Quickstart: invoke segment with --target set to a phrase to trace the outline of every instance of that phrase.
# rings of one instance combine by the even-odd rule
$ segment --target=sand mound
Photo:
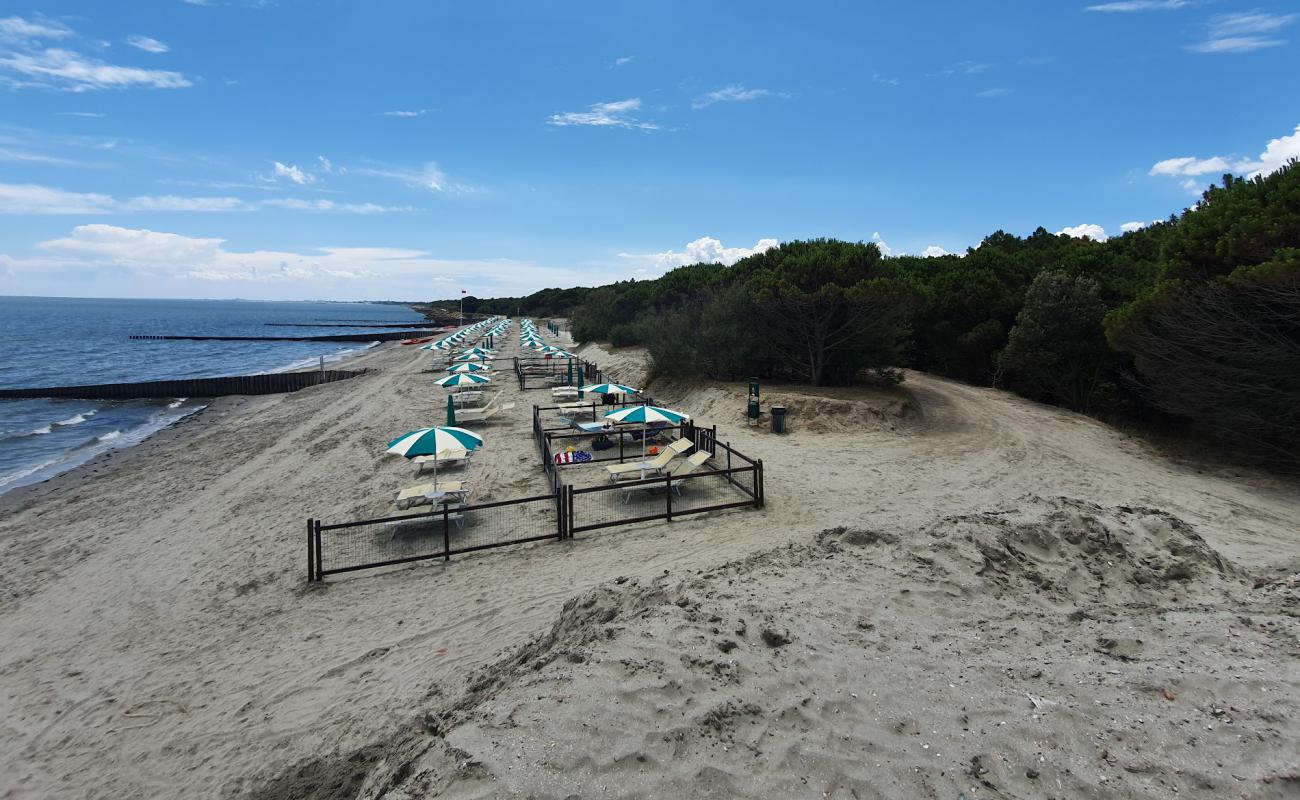
[[[1295,604],[1295,582],[1284,578],[1253,586],[1182,521],[1155,509],[1096,506],[1067,498],[1026,498],[1013,509],[958,516],[912,531],[832,529],[805,544],[782,547],[694,574],[612,582],[567,602],[550,631],[469,679],[462,695],[430,694],[431,712],[412,730],[344,761],[353,771],[345,796],[402,800],[417,797],[689,797],[1104,796],[1285,796],[1297,783],[1288,742],[1297,726],[1273,705],[1289,691],[1283,667],[1298,649],[1287,625]],[[1088,613],[1061,607],[1094,603]],[[1204,604],[1174,603],[1196,595]]]
[[[825,389],[823,395],[815,389],[798,390],[783,387],[763,390],[760,426],[766,428],[770,423],[770,407],[783,404],[787,410],[787,430],[794,432],[826,433],[905,430],[913,426],[919,419],[915,402],[905,391],[874,389],[865,387]],[[697,418],[724,427],[747,424],[747,384],[705,383],[688,383],[657,380],[650,388],[656,400],[687,411]]]
[[[949,517],[927,527],[903,541],[887,533],[843,529],[825,535],[847,546],[893,546],[893,558],[914,563],[913,576],[952,585],[967,595],[986,592],[1055,604],[1122,606],[1208,600],[1245,585],[1244,574],[1212,548],[1185,521],[1157,509],[1126,507],[1107,508],[1077,499],[1025,497],[1012,509]]]

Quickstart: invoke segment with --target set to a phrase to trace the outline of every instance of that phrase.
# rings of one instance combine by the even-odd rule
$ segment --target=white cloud
[[[165,211],[198,212],[237,211],[251,210],[250,206],[242,200],[232,197],[186,197],[167,195],[155,197],[145,196],[132,198],[118,205],[121,211]]]
[[[885,76],[877,73],[873,75],[872,81],[878,84],[897,87],[901,85],[900,78]]]
[[[617,68],[625,65],[635,60],[633,56],[627,56],[625,57],[620,57],[615,60],[614,64]]]
[[[767,238],[758,240],[753,247],[725,247],[719,240],[705,236],[691,242],[686,245],[683,251],[670,250],[658,253],[644,254],[618,253],[620,258],[641,263],[645,266],[638,273],[649,272],[652,267],[660,272],[686,265],[700,263],[716,263],[730,265],[741,259],[780,246],[776,239]]]
[[[114,65],[64,49],[46,49],[32,52],[8,52],[0,55],[0,71],[15,74],[21,77],[4,79],[12,86],[58,88],[76,92],[137,87],[160,88],[186,88],[194,84],[179,72]]]
[[[274,176],[287,178],[294,183],[300,185],[307,185],[315,181],[314,176],[293,165],[287,165],[277,161],[273,161],[274,169]]]
[[[1086,223],[1075,226],[1066,227],[1059,231],[1057,235],[1062,234],[1077,238],[1088,238],[1095,241],[1103,242],[1108,239],[1105,229],[1099,225]]]
[[[57,115],[85,118],[102,118],[106,116],[104,113],[98,112],[68,111],[56,112]]]
[[[73,35],[73,31],[61,23],[41,18],[33,21],[16,16],[5,18],[0,18],[0,41],[19,42],[40,39],[61,39]]]
[[[365,167],[351,169],[353,173],[396,180],[411,187],[437,192],[460,191],[468,191],[468,187],[450,184],[445,174],[435,162],[425,162],[422,166],[413,168]]]
[[[1198,159],[1194,157],[1183,157],[1167,159],[1157,163],[1149,170],[1149,175],[1186,176],[1194,176],[1212,173],[1220,173],[1230,170],[1232,166],[1224,159],[1218,156],[1205,159]]]
[[[941,257],[943,256],[952,255],[948,250],[936,245],[932,245],[927,247],[922,251],[921,256],[925,258]]]
[[[418,109],[414,110],[394,110],[382,112],[383,116],[406,118],[420,117],[428,114],[428,109]]]
[[[747,89],[740,85],[730,85],[695,98],[691,103],[693,109],[702,109],[720,102],[745,102],[770,97],[788,98],[790,94],[782,92],[775,92],[765,89]]]
[[[1186,48],[1194,52],[1207,54],[1230,53],[1244,53],[1287,44],[1285,39],[1276,38],[1276,33],[1292,24],[1300,15],[1296,14],[1279,15],[1256,11],[1217,15],[1210,21],[1205,39]]]
[[[1007,88],[998,87],[985,90],[975,93],[975,97],[983,99],[988,99],[1000,97],[1008,95],[1012,93],[1012,90]]]
[[[16,150],[0,147],[0,161],[15,163],[35,163],[53,166],[87,166],[82,162],[76,161],[71,159],[43,154]]]
[[[147,36],[137,35],[130,35],[125,40],[126,44],[146,52],[157,54],[165,53],[169,51],[169,46],[162,42]]]
[[[1105,12],[1116,13],[1175,10],[1187,7],[1192,5],[1191,0],[1123,0],[1119,2],[1110,2],[1086,7],[1085,11],[1096,12]]]
[[[115,201],[110,196],[101,194],[68,192],[36,185],[0,183],[0,214],[91,214],[108,213]]]
[[[1293,159],[1300,159],[1300,125],[1290,134],[1269,140],[1260,155],[1255,159],[1217,156],[1202,158],[1188,156],[1163,160],[1155,164],[1150,170],[1149,175],[1185,178],[1180,184],[1190,192],[1199,194],[1203,185],[1194,178],[1206,174],[1219,174],[1230,172],[1252,178],[1272,174]]]
[[[589,111],[581,112],[568,112],[552,115],[548,120],[548,124],[561,127],[574,126],[586,126],[634,129],[652,131],[661,129],[657,124],[640,121],[631,115],[642,107],[640,98],[630,98],[625,100],[592,104]]]
[[[1129,222],[1126,222],[1121,225],[1121,231],[1124,233],[1129,233],[1137,231],[1147,227],[1148,223],[1144,221],[1133,221]]]
[[[38,185],[0,183],[0,215],[23,215],[98,214],[156,212],[244,212],[270,207],[302,211],[368,215],[415,211],[411,206],[384,206],[373,203],[344,203],[325,199],[307,200],[292,198],[275,198],[251,202],[231,196],[202,196],[196,197],[169,195],[136,197],[120,199],[105,194],[70,192]]]
[[[262,206],[278,207],[293,210],[346,213],[365,215],[373,215],[398,212],[409,212],[415,210],[409,206],[398,207],[394,206],[384,206],[372,203],[337,203],[328,199],[306,200],[291,198],[273,198],[261,202]]]
[[[362,297],[417,300],[438,294],[438,284],[466,287],[483,296],[525,293],[550,285],[575,285],[590,281],[590,274],[569,268],[552,268],[512,259],[440,260],[421,250],[384,247],[315,247],[301,252],[270,250],[231,250],[224,239],[190,237],[181,234],[90,223],[75,227],[69,235],[37,243],[30,259],[0,254],[0,270],[19,287],[43,290],[71,285],[84,286],[88,280],[112,278],[112,286],[124,296],[140,296],[142,286],[148,296],[231,296],[236,290],[242,296],[295,299],[312,298],[354,300]]]
[[[878,248],[883,256],[891,256],[895,254],[894,250],[884,241],[879,232],[873,232],[871,240]]]

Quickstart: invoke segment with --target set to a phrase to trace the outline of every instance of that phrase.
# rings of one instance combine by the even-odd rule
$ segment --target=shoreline
[[[259,396],[231,396],[211,398],[182,398],[186,401],[195,400],[203,402],[201,407],[147,434],[140,440],[125,446],[110,446],[85,461],[73,465],[46,478],[33,482],[17,483],[10,488],[0,488],[0,513],[26,507],[26,497],[15,500],[16,496],[32,494],[29,490],[46,486],[50,492],[67,488],[81,478],[77,475],[86,469],[86,477],[97,472],[116,456],[121,456],[141,450],[165,435],[199,421],[215,407],[220,406],[223,414],[232,406],[257,397],[276,397],[281,395],[263,395]],[[341,354],[332,362],[327,359],[327,365],[331,363],[341,368],[349,368],[382,351],[388,346],[401,347],[398,342],[380,342],[376,345],[352,349]],[[297,365],[301,358],[285,367],[247,374],[276,374],[313,371],[304,365]],[[123,431],[123,435],[129,435],[130,431]]]

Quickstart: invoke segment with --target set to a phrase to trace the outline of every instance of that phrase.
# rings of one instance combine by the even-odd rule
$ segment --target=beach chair
[[[684,478],[692,474],[705,464],[710,458],[710,454],[704,450],[699,450],[686,458],[675,461],[665,473],[673,478]],[[671,482],[673,490],[680,496],[682,484],[686,481]]]
[[[603,423],[591,422],[581,422],[571,418],[565,417],[560,417],[561,422],[570,427],[582,433],[595,435],[608,432]]]
[[[425,467],[432,465],[439,469],[455,466],[468,466],[469,457],[473,451],[463,450],[445,451],[441,456],[429,455],[415,457],[410,460],[416,465],[416,475],[421,474]]]
[[[655,459],[605,466],[611,482],[632,478],[639,479],[645,473],[660,473],[676,458],[691,449],[694,445],[687,439],[679,439],[666,447]]]
[[[399,534],[414,533],[426,533],[439,536],[443,529],[443,515],[440,508],[423,507],[413,507],[383,523],[383,527],[388,533],[388,541],[392,542]],[[446,516],[447,522],[457,531],[463,531],[466,523],[466,514],[463,505],[449,507],[449,512]]]
[[[456,413],[457,424],[465,423],[484,422],[490,419],[500,413],[511,410],[515,407],[515,403],[508,403],[498,407],[488,406],[481,409],[474,409],[458,410]]]
[[[430,498],[425,497],[429,492],[442,491],[450,495],[463,495],[466,490],[464,481],[447,481],[449,482],[428,483],[418,484],[399,491],[395,500],[397,507],[402,510],[416,506],[431,504]]]
[[[670,466],[660,471],[662,475],[674,478],[684,478],[694,472],[709,459],[709,453],[701,450],[686,458],[673,461]],[[665,484],[657,482],[628,486],[623,489],[623,504],[628,504],[633,494],[640,491],[655,491]],[[671,482],[672,490],[680,496],[683,481]]]

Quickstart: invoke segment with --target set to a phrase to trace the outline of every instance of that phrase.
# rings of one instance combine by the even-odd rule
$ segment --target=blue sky
[[[682,262],[733,259],[778,241],[819,236],[878,241],[891,252],[961,252],[998,228],[1025,235],[1038,226],[1096,236],[1177,213],[1223,172],[1263,173],[1300,154],[1300,5],[1273,0],[1131,0],[1124,2],[854,3],[494,3],[137,0],[0,5],[0,294],[295,299],[396,299],[525,293],[539,288],[653,276]]]

